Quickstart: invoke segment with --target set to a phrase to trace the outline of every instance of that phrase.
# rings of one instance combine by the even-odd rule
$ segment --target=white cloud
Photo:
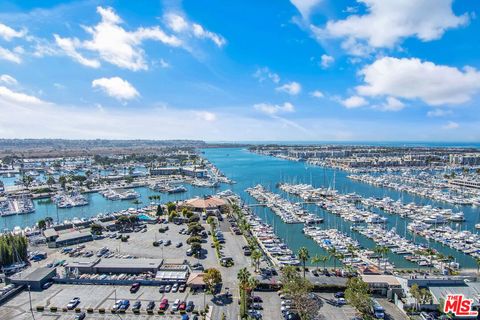
[[[334,57],[324,54],[321,56],[321,60],[320,64],[322,68],[327,68],[331,66],[334,62],[335,61]]]
[[[457,123],[452,121],[450,121],[442,127],[443,129],[448,130],[458,129],[461,126]]]
[[[291,95],[298,95],[301,91],[301,86],[298,82],[292,81],[294,82],[287,83],[281,86],[276,88],[277,91],[281,91],[287,93]]]
[[[258,81],[262,82],[267,79],[269,79],[273,82],[275,83],[279,83],[280,81],[280,77],[279,75],[275,73],[270,71],[268,67],[264,67],[262,68],[258,68],[254,74],[254,78],[258,79]]]
[[[197,23],[193,23],[189,21],[183,16],[176,13],[170,12],[166,14],[165,13],[164,18],[165,22],[170,29],[174,32],[178,34],[188,34],[199,39],[208,39],[212,41],[217,47],[223,47],[226,43],[225,38],[220,35],[210,31],[206,29],[201,25]]]
[[[446,30],[459,27],[468,23],[469,19],[467,14],[456,16],[452,9],[452,0],[404,0],[400,1],[382,0],[356,0],[366,6],[366,13],[362,15],[353,14],[344,19],[335,21],[328,21],[325,28],[312,28],[319,38],[340,38],[345,40],[344,48],[356,55],[366,52],[358,48],[367,46],[375,48],[391,48],[398,44],[404,39],[410,37],[415,37],[423,41],[429,41],[441,38]]]
[[[77,51],[76,48],[81,46],[81,42],[77,39],[66,38],[62,38],[55,34],[54,36],[56,44],[63,50],[66,55],[71,57],[76,61],[85,66],[95,68],[100,68],[100,62],[95,59],[90,59],[86,58]]]
[[[340,101],[345,107],[349,109],[356,108],[364,106],[368,104],[368,101],[364,98],[360,96],[352,96],[348,98]]]
[[[25,36],[26,32],[25,30],[17,31],[10,27],[4,24],[0,23],[0,37],[8,41],[12,40],[14,38],[20,38]]]
[[[19,64],[23,61],[18,53],[2,47],[0,45],[0,59],[6,60],[12,62]]]
[[[212,122],[216,120],[217,118],[216,114],[208,111],[196,111],[195,113],[199,119],[209,122]]]
[[[162,68],[169,68],[170,66],[170,64],[166,61],[164,59],[160,59],[158,62],[159,66]]]
[[[398,111],[402,110],[405,106],[404,103],[397,99],[393,97],[387,97],[386,102],[383,104],[379,106],[376,106],[377,109],[384,111]]]
[[[18,83],[16,79],[11,76],[7,74],[4,74],[0,75],[0,82],[5,83],[7,85],[16,85]]]
[[[309,94],[313,97],[318,98],[323,98],[324,96],[324,95],[321,91],[317,90],[314,91]]]
[[[297,9],[301,14],[304,19],[308,19],[313,8],[317,6],[322,0],[290,0],[290,1]]]
[[[438,108],[427,112],[427,116],[430,117],[443,117],[449,115],[451,115],[453,112],[450,110],[446,110]]]
[[[108,95],[119,100],[130,100],[140,95],[138,92],[129,82],[118,77],[114,77],[110,78],[104,78],[96,79],[92,81],[92,88],[99,88],[105,92]]]
[[[91,35],[92,39],[83,41],[75,38],[62,38],[56,34],[55,39],[57,44],[68,55],[78,62],[90,67],[98,67],[100,64],[97,59],[87,59],[78,51],[82,50],[89,51],[98,55],[102,60],[115,65],[119,67],[135,71],[148,69],[144,51],[141,47],[142,41],[149,40],[158,41],[168,46],[177,47],[182,45],[182,41],[175,36],[166,34],[159,26],[147,28],[139,28],[133,31],[127,31],[121,26],[123,22],[121,18],[116,14],[112,8],[97,7],[97,13],[101,16],[101,20],[96,26],[83,26],[84,30]]]
[[[270,115],[275,115],[279,113],[290,113],[295,111],[295,109],[294,105],[288,102],[286,102],[282,105],[278,105],[265,103],[255,104],[253,108],[263,113]]]
[[[399,58],[384,57],[365,67],[360,71],[360,75],[364,77],[364,84],[356,88],[358,93],[365,96],[388,96],[406,99],[419,99],[430,105],[435,106],[449,104],[459,104],[464,103],[470,100],[474,94],[480,91],[480,72],[471,67],[464,67],[462,71],[453,67],[438,65],[427,61],[423,62],[415,58]]]
[[[24,103],[36,105],[38,104],[47,103],[34,96],[29,95],[19,92],[13,91],[10,89],[6,87],[2,86],[0,86],[0,100],[16,103]]]

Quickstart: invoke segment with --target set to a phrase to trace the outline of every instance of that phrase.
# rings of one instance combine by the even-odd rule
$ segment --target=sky
[[[126,1],[16,1],[2,0],[0,4],[0,138],[135,139],[199,139],[214,141],[480,141],[480,24],[479,20],[480,2],[469,0],[355,0],[158,1],[150,0]]]

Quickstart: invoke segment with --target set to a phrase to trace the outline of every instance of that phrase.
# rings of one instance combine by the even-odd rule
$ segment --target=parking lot
[[[187,289],[184,293],[160,293],[157,287],[142,286],[137,293],[131,294],[128,286],[96,285],[65,285],[55,284],[41,293],[35,292],[31,293],[33,309],[38,305],[49,307],[53,306],[62,309],[74,297],[79,297],[81,301],[78,307],[85,311],[87,308],[111,310],[116,300],[129,299],[132,306],[135,301],[141,301],[144,314],[138,315],[123,314],[122,318],[131,317],[138,319],[150,317],[145,312],[145,307],[149,301],[156,301],[155,311],[157,311],[159,303],[165,296],[171,305],[175,299],[193,301],[197,309],[203,309],[205,303],[215,306],[213,318],[226,314],[227,319],[233,318],[239,311],[238,303],[237,273],[240,268],[246,266],[252,269],[249,259],[243,255],[241,247],[247,243],[242,236],[235,236],[224,223],[220,224],[226,242],[222,250],[226,257],[232,257],[235,263],[233,267],[228,268],[220,266],[214,250],[211,246],[212,238],[208,237],[202,245],[207,254],[198,259],[194,257],[185,255],[190,246],[185,243],[189,236],[185,234],[180,234],[180,229],[186,229],[187,225],[176,225],[171,223],[166,224],[147,225],[147,232],[130,232],[128,242],[123,242],[119,239],[108,237],[112,233],[105,232],[105,238],[86,243],[83,252],[91,251],[95,254],[100,248],[107,247],[113,253],[120,257],[128,257],[163,258],[166,262],[173,261],[186,260],[191,264],[200,262],[205,268],[215,267],[221,271],[223,282],[221,293],[228,291],[232,293],[234,300],[224,300],[221,294],[214,299],[210,296],[202,293],[194,294]],[[26,319],[30,319],[28,293],[23,292],[0,309],[0,319],[21,318],[27,313]],[[37,249],[47,251],[48,259],[35,264],[39,266],[48,264],[57,261],[74,259],[65,254],[60,253],[61,249],[48,249],[42,246]],[[64,314],[60,311],[53,315],[46,311],[36,316],[51,319],[73,319],[73,311]],[[152,246],[155,240],[171,240],[171,245]],[[88,314],[88,318],[107,319],[112,315]],[[169,230],[163,233],[159,233],[158,228],[168,226]],[[175,245],[180,242],[184,243],[180,248]],[[209,226],[204,224],[206,231],[210,230]]]
[[[320,300],[320,306],[319,315],[318,319],[335,320],[344,320],[351,319],[356,315],[356,311],[353,307],[349,305],[337,306],[335,303],[336,300],[333,293],[317,293],[316,295]]]
[[[154,312],[157,313],[160,301],[164,298],[169,299],[169,306],[167,313],[171,310],[171,306],[176,298],[182,301],[193,301],[196,310],[204,309],[204,294],[193,294],[188,290],[183,293],[159,293],[157,287],[143,286],[135,293],[129,293],[130,286],[88,285],[67,285],[55,284],[42,292],[31,292],[32,306],[35,312],[40,318],[44,317],[48,318],[51,317],[50,307],[57,307],[56,317],[51,319],[72,319],[74,311],[63,312],[62,309],[67,306],[70,300],[75,297],[80,298],[80,302],[77,307],[84,311],[92,307],[96,312],[92,314],[88,314],[88,319],[93,317],[101,319],[112,315],[107,315],[98,314],[98,309],[105,309],[108,314],[116,301],[125,299],[130,301],[130,307],[125,314],[121,314],[122,320],[126,317],[130,317],[137,319],[147,318],[152,317],[146,314],[146,307],[149,301],[154,301],[155,305]],[[28,292],[24,291],[16,297],[8,302],[0,308],[0,319],[31,319],[29,304],[29,297]],[[142,304],[140,311],[141,315],[132,315],[132,304],[139,300]],[[44,306],[46,311],[42,312],[36,312],[36,306]],[[209,301],[211,297],[207,295],[205,301]],[[179,318],[178,314],[175,318]]]

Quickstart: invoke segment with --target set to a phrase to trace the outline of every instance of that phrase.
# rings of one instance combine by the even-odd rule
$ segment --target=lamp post
[[[35,317],[33,311],[31,297],[31,287],[32,286],[28,285],[29,299],[30,311],[32,315],[32,318],[35,320]]]

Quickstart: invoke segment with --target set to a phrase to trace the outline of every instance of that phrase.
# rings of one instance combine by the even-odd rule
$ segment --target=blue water
[[[334,187],[342,193],[355,192],[365,197],[381,197],[388,196],[395,200],[401,198],[407,203],[412,201],[417,203],[450,208],[464,211],[467,221],[456,227],[474,231],[474,224],[479,223],[480,209],[467,206],[454,207],[448,204],[404,193],[389,189],[385,189],[354,181],[347,178],[347,172],[309,165],[303,162],[295,162],[251,153],[241,148],[203,149],[205,156],[230,178],[238,182],[233,185],[222,185],[219,189],[199,188],[186,185],[188,192],[181,194],[161,194],[161,202],[175,201],[214,193],[221,190],[230,189],[239,194],[248,205],[257,202],[245,192],[246,188],[260,184],[292,201],[296,202],[300,200],[283,192],[276,187],[277,182],[308,183],[318,187]],[[30,226],[35,224],[38,220],[49,216],[59,221],[63,221],[67,219],[89,217],[102,213],[112,212],[136,206],[130,201],[111,201],[107,200],[97,193],[87,195],[90,203],[88,206],[66,209],[57,209],[54,204],[42,204],[42,201],[35,200],[36,212],[32,214],[4,217],[0,219],[0,227],[10,229],[16,226]],[[304,236],[300,224],[287,225],[268,208],[254,206],[253,210],[266,222],[274,226],[276,233],[295,251],[304,246],[308,248],[311,256],[318,254],[327,254],[314,241]],[[349,230],[351,224],[338,217],[327,212],[314,205],[306,205],[307,209],[325,219],[324,228],[338,228],[360,242],[363,247],[373,247],[375,243],[356,232]],[[477,268],[474,259],[469,256],[431,241],[431,246],[446,255],[453,255],[462,267]],[[377,212],[389,218],[387,228],[396,227],[398,233],[411,239],[412,235],[404,229],[409,221],[403,218],[385,213],[378,209]],[[397,255],[390,253],[389,258],[397,267],[417,267],[417,265],[409,262]],[[136,188],[143,205],[151,203],[147,196],[160,194],[146,188]],[[425,239],[416,236],[416,242],[427,243]]]
[[[251,153],[244,149],[206,149],[203,154],[224,173],[230,178],[238,182],[231,189],[240,194],[247,204],[257,202],[245,192],[246,188],[260,184],[294,202],[301,200],[285,193],[276,187],[277,182],[304,183],[312,184],[316,187],[334,187],[342,193],[355,192],[365,197],[381,197],[388,196],[395,200],[402,198],[405,203],[413,202],[435,206],[446,207],[464,211],[467,221],[458,226],[474,231],[474,224],[479,222],[479,209],[467,206],[457,207],[404,193],[393,190],[380,188],[348,179],[346,172],[316,166],[312,166],[302,162],[295,162]],[[318,254],[327,254],[314,241],[306,237],[301,233],[302,225],[287,225],[268,208],[260,207],[254,207],[255,212],[266,222],[274,226],[277,235],[286,241],[292,250],[296,251],[303,246],[307,247],[311,256]],[[324,228],[338,228],[359,241],[362,246],[373,247],[375,243],[362,235],[349,229],[351,223],[346,222],[342,219],[321,209],[315,205],[307,205],[306,208],[325,219]],[[431,246],[446,255],[452,255],[463,267],[476,268],[474,258],[431,241]],[[398,233],[411,239],[412,235],[404,229],[409,221],[403,218],[385,213],[378,209],[379,213],[389,218],[387,225],[388,228],[396,227]],[[416,267],[417,265],[409,262],[396,254],[390,253],[389,258],[397,267]],[[417,236],[416,242],[427,243],[425,239]]]

